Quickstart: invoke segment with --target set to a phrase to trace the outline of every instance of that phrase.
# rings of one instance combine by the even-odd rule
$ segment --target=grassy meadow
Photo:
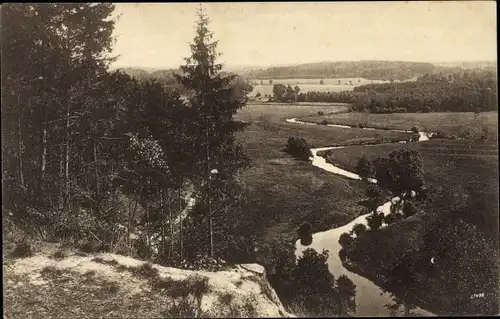
[[[486,126],[490,133],[490,138],[497,139],[498,123],[498,112],[484,112],[477,115],[471,112],[409,113],[373,114],[369,113],[349,112],[351,113],[333,114],[326,114],[323,116],[314,115],[301,117],[300,119],[306,121],[320,123],[326,119],[330,124],[353,125],[363,124],[363,126],[384,129],[390,129],[409,130],[415,126],[419,127],[422,131],[434,132],[441,131],[449,135],[459,135],[469,127],[481,129]]]

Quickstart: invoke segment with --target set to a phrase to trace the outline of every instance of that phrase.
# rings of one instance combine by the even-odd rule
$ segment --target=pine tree
[[[198,20],[196,26],[196,35],[191,46],[192,55],[185,59],[186,64],[181,67],[182,74],[175,74],[176,78],[189,93],[189,105],[193,111],[192,117],[187,120],[192,121],[192,135],[197,137],[191,145],[196,161],[194,170],[203,175],[202,192],[205,204],[204,210],[209,221],[210,243],[210,256],[214,257],[214,241],[212,207],[213,190],[211,189],[212,179],[229,180],[241,168],[247,165],[248,159],[244,154],[241,146],[235,142],[235,133],[244,130],[246,124],[232,119],[236,112],[246,104],[246,96],[235,97],[234,89],[229,85],[236,75],[221,76],[222,64],[216,63],[216,58],[220,55],[216,53],[217,41],[212,41],[213,35],[208,29],[209,19],[201,7],[198,11]]]

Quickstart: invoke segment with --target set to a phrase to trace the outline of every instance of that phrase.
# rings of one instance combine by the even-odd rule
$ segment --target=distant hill
[[[432,73],[435,68],[434,64],[421,62],[383,61],[376,61],[366,60],[364,61],[354,61],[324,62],[310,63],[288,66],[274,67],[243,72],[242,75],[251,79],[263,79],[306,78],[364,78],[372,80],[404,80],[427,73]]]
[[[161,69],[153,71],[148,71],[144,68],[130,67],[125,68],[117,68],[116,70],[120,71],[140,81],[155,80],[167,87],[175,88],[180,90],[181,92],[185,92],[184,91],[181,85],[176,81],[174,77],[174,73],[181,73],[180,69]],[[249,81],[240,75],[238,73],[236,77],[231,83],[237,92],[236,94],[242,94],[247,91],[251,92],[251,87]],[[232,72],[222,71],[221,74],[222,78],[233,73]]]
[[[473,69],[485,69],[496,68],[497,64],[496,61],[459,61],[455,62],[438,62],[432,63],[435,65],[439,67],[450,67],[454,68]]]

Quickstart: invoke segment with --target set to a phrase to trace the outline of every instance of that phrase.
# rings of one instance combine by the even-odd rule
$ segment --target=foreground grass
[[[85,317],[89,318],[110,317],[133,317],[137,318],[162,317],[164,312],[169,310],[167,297],[157,294],[153,294],[143,291],[131,294],[123,290],[119,282],[111,281],[96,277],[94,273],[90,272],[86,275],[76,275],[68,270],[61,270],[54,268],[44,268],[41,273],[41,279],[48,284],[35,284],[29,274],[17,277],[6,272],[4,283],[5,318],[17,318],[32,315],[42,318],[53,317]]]
[[[485,112],[481,113],[476,117],[474,113],[470,112],[446,112],[424,113],[404,113],[378,114],[351,112],[352,113],[330,114],[325,114],[324,116],[312,115],[301,117],[301,120],[319,123],[326,119],[330,124],[337,124],[355,126],[361,124],[365,127],[369,127],[385,129],[409,130],[415,126],[420,128],[421,130],[434,132],[441,131],[449,135],[454,135],[458,136],[469,127],[477,127],[481,129],[486,126],[490,131],[490,137],[496,139],[498,128],[498,112]]]
[[[87,254],[69,249],[63,251],[61,245],[47,243],[40,248],[33,251],[31,257],[21,258],[12,258],[7,264],[4,260],[4,284],[5,318],[13,318],[33,316],[43,318],[49,317],[122,318],[169,318],[228,317],[287,316],[280,302],[275,298],[266,281],[263,277],[236,265],[228,270],[215,272],[183,270],[156,265],[129,257],[113,254]]]

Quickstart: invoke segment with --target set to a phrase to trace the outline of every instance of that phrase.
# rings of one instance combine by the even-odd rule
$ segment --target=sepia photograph
[[[499,316],[500,301],[498,109],[496,1],[196,2],[113,3],[76,2],[1,3],[1,58],[2,232],[4,318],[206,318]]]

